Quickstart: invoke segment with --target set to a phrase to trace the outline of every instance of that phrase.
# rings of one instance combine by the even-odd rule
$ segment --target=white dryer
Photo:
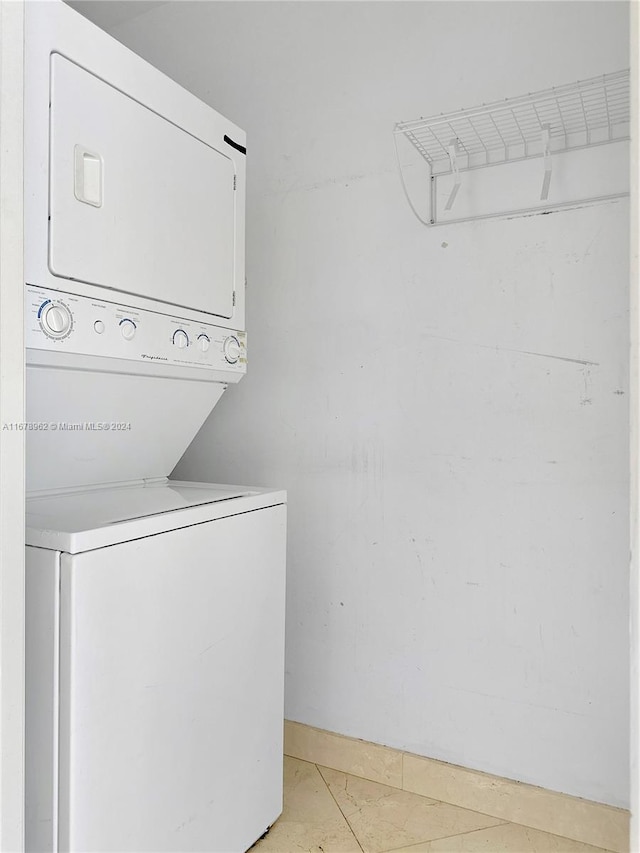
[[[245,269],[244,265],[246,138],[242,130],[113,39],[60,0],[33,0],[25,5],[25,270],[26,283],[54,290],[111,299],[135,309],[153,307],[161,311],[243,332],[244,328]]]
[[[151,484],[81,491],[29,500],[27,525],[27,627],[26,850],[31,851],[209,851],[213,853],[244,853],[281,814],[284,641],[285,496],[283,492],[162,481]]]
[[[27,392],[27,419],[33,426],[27,436],[27,492],[167,476],[229,383],[237,383],[246,371],[244,251],[246,144],[244,132],[59,0],[33,1],[25,6],[25,289]],[[79,423],[102,424],[102,435],[76,427]]]

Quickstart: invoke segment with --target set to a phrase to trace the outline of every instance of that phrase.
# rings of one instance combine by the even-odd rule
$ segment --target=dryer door
[[[232,317],[234,284],[235,176],[232,160],[59,54],[51,55],[49,270],[57,277],[72,279],[228,318]]]

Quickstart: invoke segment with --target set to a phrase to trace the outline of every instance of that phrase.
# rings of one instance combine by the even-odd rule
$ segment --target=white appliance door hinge
[[[237,177],[234,173],[233,180],[233,187],[234,191],[236,190],[237,182]]]

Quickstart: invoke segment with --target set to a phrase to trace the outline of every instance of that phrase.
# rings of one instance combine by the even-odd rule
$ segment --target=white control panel
[[[182,367],[196,367],[246,373],[246,333],[150,311],[132,308],[125,305],[28,285],[26,289],[25,321],[26,344],[28,348],[132,360],[168,363]]]

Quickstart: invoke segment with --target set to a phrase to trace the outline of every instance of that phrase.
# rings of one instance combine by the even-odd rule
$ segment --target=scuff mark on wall
[[[585,360],[572,358],[556,355],[520,350],[507,350],[509,351],[534,356],[558,360],[571,363],[574,363],[586,366],[598,366],[598,363]]]
[[[591,394],[591,376],[590,365],[586,364],[583,370],[584,388],[584,393],[580,401],[581,406],[591,405],[593,401]]]
[[[498,345],[492,345],[484,344],[452,337],[423,333],[422,338],[443,340],[484,349],[489,349],[498,352],[505,352],[531,356],[556,360],[592,367],[599,366],[598,362],[564,356],[506,347]]]
[[[602,227],[599,227],[596,233],[589,243],[583,255],[582,260],[586,259],[591,253],[590,251],[593,245],[600,235],[602,231]]]

